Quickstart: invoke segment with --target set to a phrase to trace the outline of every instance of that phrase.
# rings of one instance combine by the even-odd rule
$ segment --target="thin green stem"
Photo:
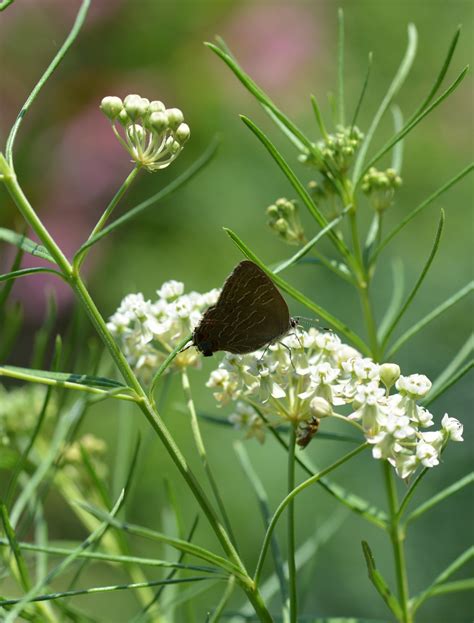
[[[318,472],[300,484],[291,491],[279,505],[274,514],[267,529],[261,549],[254,576],[255,586],[259,585],[266,553],[270,544],[272,535],[279,517],[293,498],[306,488],[322,479],[326,475],[336,469],[368,447],[368,443],[363,443],[355,449],[348,453],[326,468]]]
[[[137,164],[132,170],[116,193],[97,223],[90,234],[86,242],[87,244],[93,238],[102,230],[116,206],[125,194],[133,182],[141,168],[141,164]],[[80,268],[88,253],[92,245],[80,249],[73,260],[74,272],[79,272]]]
[[[188,410],[191,417],[191,427],[197,450],[201,460],[215,499],[227,531],[233,543],[236,543],[229,518],[227,513],[215,479],[209,464],[207,453],[201,433],[197,416],[188,376],[186,369],[184,367],[181,372],[182,378],[182,384],[185,398],[187,402]]]
[[[287,513],[287,549],[288,553],[287,557],[288,571],[289,597],[289,609],[290,623],[297,623],[297,596],[296,573],[295,546],[295,523],[294,498],[291,498],[288,504]],[[288,496],[295,489],[295,459],[296,437],[296,427],[294,424],[290,430],[290,435],[288,452],[287,477],[287,484]]]
[[[5,154],[8,162],[13,170],[13,147],[17,132],[25,115],[42,88],[61,62],[78,35],[85,19],[90,5],[90,0],[83,0],[72,28],[69,34],[44,73],[25,102],[20,111],[15,122],[12,127],[7,140]],[[5,8],[8,4],[0,8]]]
[[[0,171],[3,175],[3,181],[9,193],[25,220],[35,232],[50,253],[56,263],[61,269],[67,279],[71,276],[72,268],[69,262],[55,242],[35,212],[22,190],[18,182],[16,175],[11,167],[7,162],[4,156],[0,152]]]
[[[399,521],[398,512],[398,499],[392,469],[388,461],[384,461],[383,464],[384,475],[388,499],[390,519],[390,528],[389,532],[394,555],[395,568],[398,590],[399,602],[401,606],[403,615],[403,623],[412,623],[412,618],[409,607],[409,599],[408,582],[406,565],[404,547],[404,534]]]

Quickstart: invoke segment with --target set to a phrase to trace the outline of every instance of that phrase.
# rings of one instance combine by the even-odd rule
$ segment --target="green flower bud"
[[[128,116],[127,112],[124,107],[119,114],[118,117],[119,122],[124,126],[127,126],[131,121],[130,117]]]
[[[149,113],[158,112],[165,112],[166,108],[162,101],[154,100],[152,101],[151,101],[148,109]]]
[[[273,225],[276,231],[277,231],[281,234],[285,234],[288,230],[288,225],[287,221],[283,218],[278,218]]]
[[[153,112],[149,115],[148,122],[149,126],[154,130],[158,132],[164,132],[168,127],[168,118],[165,112]]]
[[[130,94],[125,98],[124,103],[125,110],[132,121],[136,119],[141,115],[144,108],[144,104],[142,102],[143,98],[136,94]],[[147,104],[148,107],[148,100],[146,100]]]
[[[330,403],[326,400],[320,396],[316,396],[311,400],[310,405],[310,411],[313,416],[320,418],[330,417],[333,413],[332,407]]]
[[[397,364],[389,363],[385,363],[381,365],[379,370],[380,378],[384,384],[388,391],[389,391],[399,378],[401,372],[400,368]]]
[[[175,135],[176,139],[182,144],[188,140],[190,136],[190,130],[189,126],[185,123],[181,123],[176,130]]]
[[[181,150],[181,144],[177,141],[173,141],[170,145],[169,149],[171,153],[171,154],[175,155],[176,154]]]
[[[166,110],[166,114],[168,119],[168,123],[171,128],[175,129],[184,121],[184,117],[182,111],[177,108],[171,108]]]
[[[268,206],[266,210],[267,215],[272,218],[276,219],[279,215],[279,211],[276,205],[275,204],[271,204],[273,205]]]
[[[100,108],[108,118],[112,120],[116,118],[120,114],[123,109],[123,104],[122,100],[118,97],[114,96],[106,96],[101,100]]]

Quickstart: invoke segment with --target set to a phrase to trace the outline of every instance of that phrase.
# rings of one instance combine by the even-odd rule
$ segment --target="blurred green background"
[[[135,93],[182,109],[193,136],[171,168],[152,175],[143,173],[118,209],[122,212],[161,188],[187,168],[204,150],[217,132],[223,139],[217,158],[191,183],[112,236],[91,253],[86,266],[91,291],[104,315],[111,315],[125,294],[140,291],[149,299],[164,280],[178,279],[189,289],[204,291],[219,286],[241,256],[221,228],[231,227],[269,264],[292,252],[266,226],[265,208],[278,197],[295,198],[285,178],[237,115],[244,112],[268,132],[306,182],[312,173],[297,163],[296,154],[222,62],[201,43],[220,34],[249,73],[307,134],[319,139],[308,96],[316,93],[330,126],[326,92],[336,90],[337,6],[344,7],[346,23],[346,110],[352,114],[364,78],[368,52],[375,54],[370,84],[358,125],[365,132],[404,54],[408,22],[415,22],[419,35],[418,54],[409,78],[396,99],[407,119],[431,87],[458,23],[464,28],[446,84],[473,58],[473,4],[466,1],[400,1],[292,2],[97,0],[75,45],[25,119],[17,141],[16,168],[25,192],[69,253],[79,246],[131,166],[98,108],[102,96]],[[415,281],[430,251],[441,206],[446,209],[446,224],[441,249],[417,299],[399,328],[400,332],[465,284],[472,276],[472,180],[467,177],[415,220],[382,255],[374,291],[377,314],[381,318],[392,290],[391,261],[399,257],[404,265],[407,291]],[[304,613],[322,616],[355,616],[388,619],[386,609],[367,579],[360,541],[369,540],[381,570],[393,584],[391,548],[384,536],[357,516],[347,515],[341,528],[302,571],[301,588],[307,592]],[[18,0],[0,16],[0,133],[2,144],[23,101],[66,36],[78,1]],[[421,201],[470,162],[473,149],[473,82],[470,78],[408,137],[404,149],[403,186],[387,218],[388,230]],[[419,591],[467,547],[473,535],[473,496],[465,489],[412,526],[407,543],[408,568],[412,591]],[[257,505],[231,448],[239,433],[203,423],[206,444],[235,525],[245,561],[252,569],[263,533]],[[434,379],[463,345],[472,327],[472,304],[464,300],[396,354],[405,375],[419,371]],[[165,477],[172,481],[185,516],[190,520],[197,508],[159,443],[151,438],[140,458],[139,472],[127,512],[128,520],[162,529]],[[466,377],[431,407],[438,423],[445,411],[464,422],[466,442],[449,446],[441,466],[428,475],[417,500],[425,499],[465,474],[472,466],[472,387]],[[286,278],[358,332],[365,332],[355,294],[320,267],[302,265],[291,269]],[[91,409],[84,427],[106,438],[111,469],[120,431],[140,429],[147,439],[152,434],[140,417],[109,403]],[[15,285],[11,298],[24,301],[25,328],[12,363],[27,364],[31,334],[42,322],[49,283],[30,277]],[[297,499],[298,539],[301,543],[323,524],[340,519],[334,501],[318,488],[311,488]],[[246,446],[275,506],[284,494],[285,456],[270,440],[262,447],[252,440]],[[337,473],[338,482],[383,505],[382,467],[366,455]],[[434,598],[419,612],[419,621],[425,623],[471,622],[474,604],[468,593]],[[106,622],[127,621],[138,608],[133,594],[76,598],[75,604]],[[180,385],[172,381],[163,417],[192,464],[199,468],[186,415],[180,409]],[[57,500],[51,497],[47,509],[52,538],[83,538],[82,528]],[[190,375],[198,409],[219,414],[204,381],[217,364],[216,358]],[[326,465],[343,451],[340,445],[319,440],[305,451],[320,465]],[[120,579],[120,573],[97,565],[81,577],[83,585],[104,584]],[[0,189],[0,226],[18,227],[19,219],[4,191]],[[220,588],[196,598],[197,622],[218,598]],[[61,326],[65,327],[73,309],[67,291],[58,291]],[[392,131],[391,116],[387,115],[371,148],[373,154]],[[196,542],[216,546],[202,520]],[[136,551],[151,555],[149,543],[136,542]],[[0,248],[0,273],[8,261],[3,244]],[[292,314],[307,313],[288,300]],[[314,235],[314,226],[307,218],[308,236]]]

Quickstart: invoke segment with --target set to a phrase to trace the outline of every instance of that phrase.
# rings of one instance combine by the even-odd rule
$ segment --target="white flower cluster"
[[[204,311],[218,300],[219,290],[215,289],[203,294],[192,292],[184,294],[184,284],[173,280],[164,283],[157,292],[158,298],[154,301],[146,300],[141,293],[127,295],[122,301],[118,309],[111,317],[107,326],[118,342],[129,363],[144,382],[148,382],[169,353],[197,326]],[[198,366],[200,362],[200,356],[195,348],[191,348],[179,353],[173,361],[173,367]]]
[[[190,135],[189,126],[185,123],[182,111],[176,107],[167,109],[161,101],[155,100],[151,101],[136,94],[130,94],[122,101],[118,96],[108,96],[103,98],[100,108],[111,121],[114,132],[120,142],[130,154],[133,160],[151,172],[165,168],[178,156]],[[119,132],[116,122],[123,128],[123,133]]]
[[[389,460],[401,478],[408,478],[419,466],[432,467],[438,464],[441,451],[447,440],[462,441],[463,426],[455,419],[444,415],[441,431],[425,432],[421,430],[433,425],[433,415],[417,403],[431,389],[431,383],[425,375],[401,376],[397,364],[377,364],[372,359],[363,357],[353,348],[345,344],[334,334],[310,329],[284,338],[281,343],[272,344],[265,350],[246,355],[227,355],[222,363],[211,373],[207,386],[215,390],[214,396],[221,405],[236,401],[236,409],[229,419],[239,428],[245,429],[248,437],[254,436],[263,442],[265,428],[262,417],[271,425],[278,425],[284,421],[298,426],[300,446],[306,446],[312,434],[316,433],[320,419],[336,414],[333,407],[351,406],[352,412],[344,417],[361,428],[371,446],[373,458]]]

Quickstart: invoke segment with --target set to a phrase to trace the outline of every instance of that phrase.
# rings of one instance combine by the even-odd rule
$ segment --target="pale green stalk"
[[[287,553],[289,596],[289,613],[290,623],[297,623],[298,617],[297,590],[296,564],[295,555],[296,548],[295,539],[295,521],[294,498],[292,497],[289,501],[287,509]],[[287,462],[287,484],[288,496],[295,489],[295,460],[296,438],[296,427],[294,424],[290,430],[290,435]]]

